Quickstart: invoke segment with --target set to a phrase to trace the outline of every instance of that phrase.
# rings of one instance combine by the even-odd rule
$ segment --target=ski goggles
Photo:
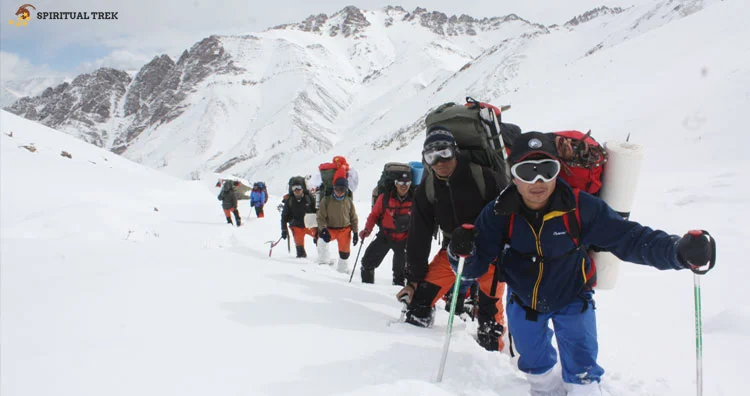
[[[333,189],[334,192],[342,194],[346,192],[348,188],[343,186],[335,186]]]
[[[292,191],[294,192],[298,191],[302,191],[303,190],[302,186],[296,185],[294,186],[292,186]]]
[[[519,180],[525,183],[534,183],[538,180],[542,180],[544,182],[549,182],[555,179],[560,172],[561,166],[559,161],[552,159],[544,159],[542,160],[528,160],[517,163],[511,167],[511,174]]]
[[[395,181],[395,185],[398,186],[410,186],[412,183],[412,181],[397,181],[399,180]]]
[[[446,147],[440,148],[441,147],[426,150],[422,152],[425,162],[429,165],[434,165],[441,161],[447,161],[453,159],[455,156],[455,151],[451,145]]]

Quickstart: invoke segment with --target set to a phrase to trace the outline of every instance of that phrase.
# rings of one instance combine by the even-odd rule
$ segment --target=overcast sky
[[[400,5],[409,11],[418,6],[448,14],[464,14],[481,18],[515,13],[526,19],[544,24],[561,23],[574,16],[601,5],[625,6],[658,0],[465,0],[407,0],[287,0],[283,1],[231,0],[131,0],[126,2],[107,0],[28,0],[39,12],[102,11],[117,12],[118,19],[101,21],[87,20],[37,20],[35,14],[26,26],[14,26],[9,23],[17,18],[14,14],[22,2],[15,0],[1,0],[0,12],[5,20],[0,25],[0,79],[4,80],[59,73],[73,75],[105,66],[128,70],[137,69],[156,55],[164,53],[175,57],[196,42],[212,34],[237,34],[261,31],[275,25],[298,22],[312,14],[324,13],[330,15],[348,5],[354,5],[362,9],[376,9],[389,5]]]

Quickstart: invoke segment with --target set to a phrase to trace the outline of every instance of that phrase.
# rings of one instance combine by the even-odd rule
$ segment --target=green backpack
[[[412,174],[411,168],[408,163],[389,162],[385,164],[379,180],[372,192],[372,206],[374,206],[379,195],[388,192],[392,191],[396,179],[404,173]],[[410,188],[414,188],[415,184],[414,184]]]
[[[454,137],[461,156],[469,160],[472,175],[482,195],[487,193],[481,166],[485,166],[500,174],[502,186],[510,181],[509,168],[506,163],[508,149],[517,136],[521,134],[520,128],[513,124],[507,124],[500,121],[501,110],[507,110],[511,106],[505,106],[501,109],[489,104],[481,103],[467,96],[465,105],[458,105],[452,102],[443,104],[427,115],[425,122],[427,131],[437,127],[450,131]],[[435,204],[434,183],[426,182],[424,186],[428,201]],[[425,164],[425,180],[429,181],[432,177],[432,171],[429,165]]]
[[[326,169],[324,170],[319,170],[321,175],[322,183],[319,189],[320,193],[320,199],[325,196],[331,196],[333,193],[333,178],[337,169]],[[347,192],[347,196],[352,197],[354,196],[350,188]]]

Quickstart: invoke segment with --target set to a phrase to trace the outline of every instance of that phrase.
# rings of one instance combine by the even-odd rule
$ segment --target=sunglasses
[[[534,183],[538,180],[542,180],[544,182],[549,182],[555,179],[559,174],[561,167],[559,161],[552,159],[544,159],[542,160],[530,160],[519,162],[511,167],[511,174],[516,178],[525,183]]]
[[[455,152],[452,147],[446,147],[441,149],[435,149],[427,150],[422,153],[425,161],[428,165],[434,165],[441,161],[447,161],[453,159],[455,155]]]
[[[292,186],[292,191],[301,191],[304,189],[300,186]]]
[[[395,185],[400,186],[410,186],[412,183],[412,181],[395,181]]]

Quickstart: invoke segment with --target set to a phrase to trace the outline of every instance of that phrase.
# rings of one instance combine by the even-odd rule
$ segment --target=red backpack
[[[607,153],[604,147],[591,137],[591,130],[585,134],[579,131],[571,130],[567,131],[554,132],[555,138],[555,143],[559,157],[564,165],[559,176],[573,188],[582,190],[594,195],[598,194],[602,186],[601,178],[604,166],[607,161]]]

